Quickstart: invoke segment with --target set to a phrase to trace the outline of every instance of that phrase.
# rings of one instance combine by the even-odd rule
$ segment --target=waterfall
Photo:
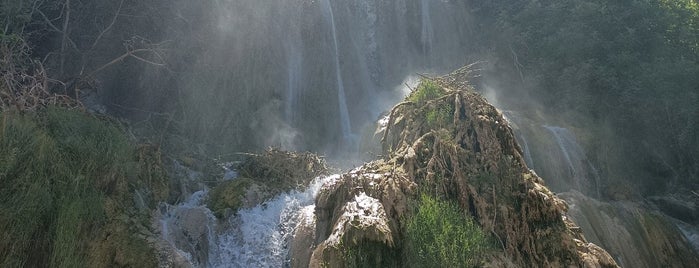
[[[421,41],[424,55],[428,56],[430,52],[431,53],[434,37],[432,22],[430,14],[430,8],[429,4],[430,0],[421,0],[421,23],[422,27],[421,36]]]
[[[525,162],[530,169],[534,169],[535,168],[529,145],[525,136],[518,133],[517,137],[521,142],[523,148],[524,158]]]
[[[341,67],[340,64],[340,59],[337,36],[333,11],[331,6],[329,0],[320,1],[323,13],[331,27],[333,42],[335,65],[335,69],[337,84],[337,88],[339,107],[341,131],[342,131],[343,139],[345,144],[351,143],[352,135],[348,108],[347,106]]]
[[[297,111],[299,90],[301,80],[302,68],[302,57],[297,48],[292,45],[290,49],[288,49],[287,70],[287,80],[285,110],[285,119],[286,123],[293,127]]]
[[[579,152],[577,144],[573,140],[569,139],[570,135],[567,129],[559,127],[549,126],[543,126],[552,133],[567,163],[568,168],[572,177],[576,179],[576,165],[573,164],[571,157],[571,153],[577,154]]]
[[[197,267],[209,266],[210,260],[212,255],[216,255],[215,244],[215,239],[216,219],[212,212],[203,205],[203,200],[208,195],[208,190],[202,190],[194,193],[185,201],[175,206],[171,206],[166,204],[162,205],[160,213],[160,230],[162,237],[177,254],[182,257],[190,264]]]
[[[535,169],[533,157],[532,156],[530,147],[523,129],[524,126],[522,121],[521,115],[513,111],[507,110],[503,110],[502,113],[504,117],[513,130],[517,141],[521,146],[523,151],[523,155],[525,162],[530,169]],[[489,99],[490,103],[494,100]]]
[[[601,196],[599,187],[600,183],[599,175],[596,169],[588,160],[583,150],[577,142],[574,135],[566,128],[544,125],[543,127],[549,131],[553,136],[565,160],[569,174],[573,184],[575,185],[575,189],[589,194],[594,193],[597,197]]]
[[[202,201],[206,198],[208,192],[204,190],[195,193],[186,201],[176,206],[169,206],[166,212],[161,216],[161,232],[163,237],[180,255],[184,256],[191,265],[198,267],[289,267],[289,243],[300,220],[304,218],[304,213],[313,215],[314,209],[314,201],[319,191],[324,184],[338,179],[339,175],[315,178],[308,187],[301,191],[292,191],[281,194],[270,200],[251,208],[239,210],[236,215],[231,216],[225,221],[218,221],[209,209],[205,207]],[[185,213],[194,211],[198,213]]]

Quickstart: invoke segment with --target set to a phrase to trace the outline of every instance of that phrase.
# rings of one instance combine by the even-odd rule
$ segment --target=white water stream
[[[347,107],[345,91],[340,62],[340,58],[338,46],[337,33],[333,11],[329,0],[323,0],[320,2],[324,16],[328,21],[331,26],[331,31],[333,40],[333,44],[335,61],[335,69],[337,84],[337,90],[339,106],[340,121],[343,138],[345,144],[351,144],[352,140],[352,132],[348,107]]]
[[[208,193],[206,190],[196,192],[186,201],[176,206],[169,207],[160,220],[162,236],[170,245],[194,267],[289,267],[289,243],[303,213],[313,213],[315,197],[324,183],[336,180],[339,175],[325,177],[317,177],[304,191],[292,191],[281,194],[255,207],[247,209],[242,209],[224,221],[217,220],[213,214],[203,203]]]

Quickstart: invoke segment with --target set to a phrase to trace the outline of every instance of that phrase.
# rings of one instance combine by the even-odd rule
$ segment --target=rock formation
[[[294,266],[329,267],[349,267],[363,265],[390,267],[409,266],[401,252],[404,246],[406,221],[415,213],[410,203],[421,193],[458,203],[462,213],[473,218],[484,231],[492,234],[499,249],[484,260],[486,266],[553,267],[618,267],[607,252],[586,240],[578,226],[566,217],[567,205],[543,185],[543,180],[527,167],[511,130],[501,113],[476,93],[468,83],[470,72],[466,66],[447,76],[434,78],[425,78],[420,86],[403,102],[395,106],[390,113],[386,128],[380,133],[385,157],[344,174],[324,186],[316,199],[315,218],[305,222],[315,225],[315,233],[309,234],[307,226],[302,226],[303,232],[297,232],[294,244],[313,238],[315,247],[310,257],[292,249],[291,256]]]

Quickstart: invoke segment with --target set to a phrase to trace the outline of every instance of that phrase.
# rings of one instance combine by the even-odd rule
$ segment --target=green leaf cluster
[[[438,85],[434,82],[428,79],[423,79],[416,89],[407,97],[407,100],[420,104],[424,104],[426,102],[430,100],[436,99],[444,95],[444,90]]]
[[[406,245],[403,252],[408,262],[408,267],[476,267],[481,265],[485,255],[493,248],[491,238],[469,217],[465,216],[456,204],[431,197],[423,194],[419,201],[417,212],[407,223],[406,240]]]

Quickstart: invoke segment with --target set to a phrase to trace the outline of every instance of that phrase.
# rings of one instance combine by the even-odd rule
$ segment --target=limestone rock
[[[400,248],[404,230],[403,222],[410,214],[408,203],[419,189],[428,189],[429,194],[454,201],[484,229],[494,234],[503,252],[494,254],[489,263],[525,267],[618,267],[613,259],[602,249],[586,241],[579,227],[566,218],[567,205],[544,186],[541,178],[527,168],[512,131],[500,112],[475,93],[463,79],[465,70],[460,70],[451,75],[431,80],[441,87],[442,96],[427,100],[413,101],[411,97],[394,107],[384,128],[381,130],[385,159],[373,162],[338,177],[336,181],[325,186],[316,199],[316,246],[310,261],[312,267],[344,267],[356,265],[353,260],[358,253],[363,265],[390,266],[405,266],[395,248]]]

